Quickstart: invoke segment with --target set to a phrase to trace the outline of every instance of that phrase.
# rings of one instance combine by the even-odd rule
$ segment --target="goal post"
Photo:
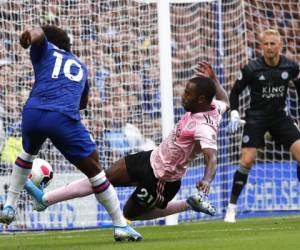
[[[216,12],[216,31],[218,40],[217,57],[217,61],[216,63],[220,79],[223,79],[222,64],[223,49],[222,18],[222,0],[167,0],[165,1],[157,1],[158,23],[159,50],[160,76],[161,109],[162,133],[162,137],[165,138],[174,127],[174,115],[173,92],[172,69],[171,42],[171,31],[170,8],[170,4],[183,4],[212,2],[215,6]],[[178,216],[176,213],[175,215],[167,216],[165,221],[166,225],[174,225],[178,224]],[[223,84],[223,81],[220,82]]]

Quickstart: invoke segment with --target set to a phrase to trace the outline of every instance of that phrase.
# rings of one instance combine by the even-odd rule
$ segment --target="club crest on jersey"
[[[262,81],[266,80],[264,76],[265,75],[260,75],[258,79],[261,81]]]
[[[237,77],[238,80],[242,80],[243,76],[242,72],[243,71],[239,70]]]
[[[288,72],[285,71],[281,73],[281,78],[284,80],[288,79],[289,76]]]
[[[250,139],[251,138],[247,135],[244,135],[242,139],[243,143],[248,143]]]
[[[195,129],[196,123],[197,122],[193,121],[189,123],[188,124],[186,128],[190,130],[192,130],[194,127]]]

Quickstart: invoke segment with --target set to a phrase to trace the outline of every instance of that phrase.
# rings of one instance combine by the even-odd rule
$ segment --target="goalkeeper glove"
[[[245,120],[243,120],[241,119],[237,110],[232,110],[230,114],[230,122],[228,124],[226,129],[228,133],[235,133],[241,125],[245,124]]]

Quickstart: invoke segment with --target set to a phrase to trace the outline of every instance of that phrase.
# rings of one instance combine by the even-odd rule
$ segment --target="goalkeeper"
[[[232,190],[230,200],[224,220],[226,222],[234,223],[236,214],[236,204],[242,190],[246,184],[248,176],[257,154],[257,148],[264,147],[264,133],[269,132],[275,141],[289,149],[298,162],[297,174],[300,181],[300,169],[299,165],[300,157],[300,132],[297,125],[285,110],[285,105],[288,86],[293,79],[299,98],[300,90],[300,83],[297,77],[299,73],[299,67],[297,63],[280,54],[282,46],[280,34],[276,30],[268,29],[263,32],[261,36],[261,47],[263,51],[263,55],[257,59],[248,63],[241,71],[233,87],[230,95],[231,119],[228,128],[229,132],[234,133],[242,123],[245,123],[242,142],[240,165],[234,175]],[[246,123],[240,118],[238,110],[239,100],[239,95],[247,86],[249,87],[251,100],[250,107],[246,112]]]
[[[154,151],[142,152],[127,156],[113,164],[113,166],[107,169],[106,175],[110,182],[115,186],[136,186],[135,190],[129,198],[124,208],[123,212],[125,217],[131,220],[144,220],[157,218],[192,209],[196,211],[214,215],[215,209],[198,194],[192,195],[186,200],[171,201],[179,190],[181,183],[181,179],[184,175],[186,171],[186,165],[200,153],[204,156],[205,169],[203,178],[198,181],[196,185],[198,189],[207,195],[210,190],[210,185],[214,178],[216,172],[217,160],[217,133],[222,114],[229,108],[229,101],[226,93],[217,80],[215,75],[209,63],[201,62],[196,70],[198,76],[193,78],[187,82],[182,99],[183,106],[187,112],[183,116],[177,124],[174,130],[162,142]],[[92,188],[87,178],[77,181],[73,182],[66,186],[45,194],[30,181],[27,181],[25,188],[32,197],[38,202],[39,210],[43,210],[48,206],[58,202],[74,198],[88,195],[92,193]],[[216,100],[213,99],[215,95]]]

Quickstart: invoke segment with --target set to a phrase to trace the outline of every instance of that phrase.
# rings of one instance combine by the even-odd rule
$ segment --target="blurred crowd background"
[[[91,91],[88,109],[82,113],[83,121],[92,133],[99,147],[102,165],[108,168],[111,162],[128,153],[143,149],[151,149],[161,141],[160,86],[159,73],[157,7],[155,3],[129,0],[92,1],[62,0],[42,1],[38,0],[24,1],[4,1],[0,2],[0,151],[0,171],[7,172],[21,148],[20,125],[22,107],[34,82],[32,67],[29,60],[28,50],[23,50],[18,43],[18,36],[25,29],[41,24],[54,24],[66,30],[72,39],[72,51],[88,66]],[[199,60],[205,60],[213,64],[225,88],[229,93],[239,70],[246,62],[260,54],[259,43],[259,34],[266,28],[278,29],[282,37],[284,45],[283,54],[300,62],[300,3],[296,0],[283,1],[279,0],[231,0],[222,2],[220,17],[217,2],[209,3],[171,4],[172,61],[173,79],[174,109],[176,121],[184,111],[181,107],[181,96],[186,80],[193,76],[193,69]],[[59,166],[69,166],[62,157],[48,142],[39,155],[55,164],[56,171],[59,171]],[[238,156],[238,147],[235,146],[236,151]],[[238,139],[230,138],[233,142]],[[217,22],[221,19],[222,23]]]

